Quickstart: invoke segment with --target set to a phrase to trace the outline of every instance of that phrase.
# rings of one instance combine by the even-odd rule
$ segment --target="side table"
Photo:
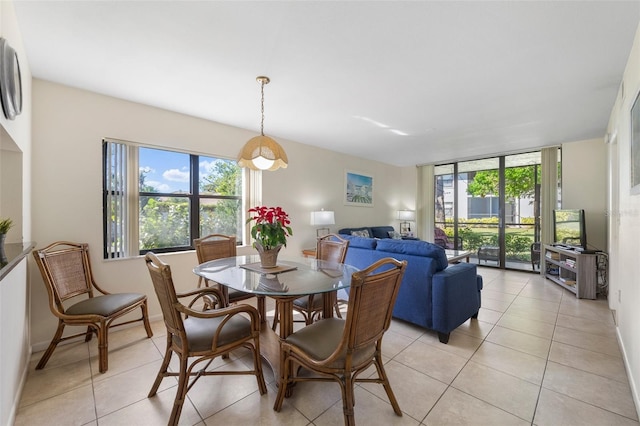
[[[302,252],[303,257],[310,258],[316,258],[316,248],[311,248],[309,249],[303,249]]]

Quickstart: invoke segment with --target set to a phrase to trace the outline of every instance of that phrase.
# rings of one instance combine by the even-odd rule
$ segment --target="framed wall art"
[[[374,181],[373,176],[366,174],[347,170],[345,173],[344,204],[346,205],[366,207],[373,207],[374,203]]]
[[[631,195],[636,195],[640,194],[640,91],[637,95],[631,110],[631,156],[630,166],[631,172],[630,181]]]

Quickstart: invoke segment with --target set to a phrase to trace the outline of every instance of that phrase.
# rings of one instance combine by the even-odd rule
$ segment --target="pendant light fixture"
[[[264,135],[264,85],[269,83],[270,79],[265,76],[259,76],[255,79],[261,84],[261,135],[250,139],[241,150],[237,162],[240,167],[247,167],[254,170],[266,170],[273,171],[282,168],[286,168],[288,164],[288,160],[284,149],[273,139]]]

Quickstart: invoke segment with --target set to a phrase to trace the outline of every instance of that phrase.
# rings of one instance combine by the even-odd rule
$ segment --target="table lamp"
[[[415,215],[415,211],[411,210],[400,210],[396,213],[398,214],[398,219],[401,221],[400,226],[400,234],[407,237],[411,231],[410,225],[410,221],[415,221],[416,216]]]
[[[310,224],[313,226],[331,225],[335,224],[334,211],[329,211],[322,210],[311,212],[310,217]],[[317,237],[320,237],[329,233],[331,229],[328,227],[321,227],[316,230]]]

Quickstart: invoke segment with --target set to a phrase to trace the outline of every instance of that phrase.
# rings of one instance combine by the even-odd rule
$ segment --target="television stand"
[[[575,294],[577,298],[595,299],[597,286],[597,255],[595,254],[581,252],[552,245],[544,245],[543,256],[541,256],[541,270],[546,278]]]

